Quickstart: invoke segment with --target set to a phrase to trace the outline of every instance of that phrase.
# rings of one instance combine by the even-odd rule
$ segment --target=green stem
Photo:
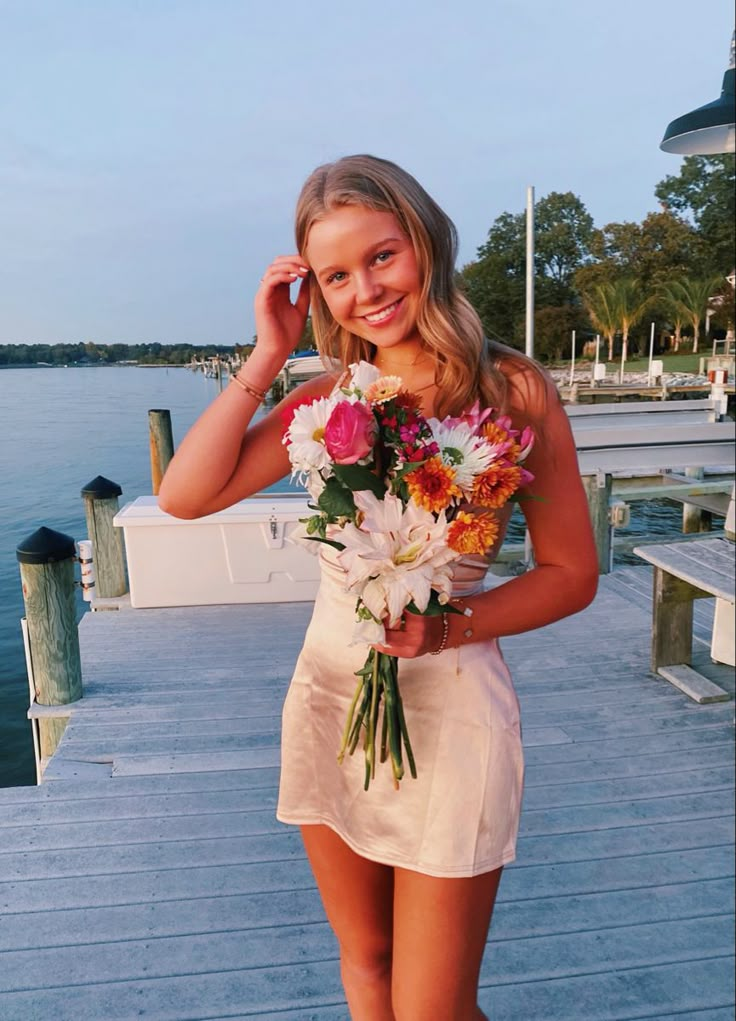
[[[350,707],[345,726],[343,730],[341,743],[337,758],[339,764],[342,764],[347,747],[352,724],[358,700],[364,685],[362,679],[357,685]]]
[[[359,711],[353,725],[353,729],[349,741],[349,746],[348,750],[350,755],[353,754],[357,745],[365,718],[370,702],[370,687],[368,683],[364,681],[363,692],[363,700]]]
[[[398,685],[398,664],[396,664],[396,675],[395,679],[396,691],[397,710],[401,734],[406,752],[411,776],[415,779],[417,778],[417,773],[403,709],[403,704]]]
[[[371,682],[371,700],[365,746],[366,774],[365,789],[367,790],[371,779],[375,778],[375,758],[376,728],[379,688],[379,670],[381,654],[376,654],[373,663],[373,672]]]
[[[380,753],[380,763],[386,762],[387,754],[388,715],[384,698],[383,712],[382,719],[382,727]]]
[[[384,672],[383,676],[385,700],[384,709],[388,716],[388,743],[394,779],[396,785],[404,774],[401,745],[401,734],[396,699],[397,693],[394,675],[395,671],[396,657],[385,656]]]

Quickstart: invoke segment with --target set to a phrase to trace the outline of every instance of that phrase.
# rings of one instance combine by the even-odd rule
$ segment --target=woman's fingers
[[[402,618],[391,625],[388,619],[384,621],[386,636],[385,644],[374,646],[378,651],[400,657],[411,658],[423,655],[434,650],[440,642],[436,632],[440,618],[410,613],[405,613]]]
[[[290,276],[292,279],[303,278],[308,275],[309,269],[302,260],[295,256],[279,256],[268,266],[262,279],[264,282],[273,277],[281,279],[286,275]]]
[[[310,280],[308,274],[301,282],[295,304],[296,309],[306,318],[309,310],[310,300]]]

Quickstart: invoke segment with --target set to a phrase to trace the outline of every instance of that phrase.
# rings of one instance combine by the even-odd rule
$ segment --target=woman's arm
[[[258,400],[232,382],[212,403],[189,430],[168,467],[161,484],[158,500],[161,510],[180,518],[195,518],[216,512],[258,492],[289,473],[290,465],[286,447],[282,444],[283,426],[281,412],[284,407],[329,394],[335,383],[334,376],[322,375],[303,384],[290,394],[266,416],[250,427],[251,421],[258,407]],[[271,382],[261,382],[269,373],[257,373],[251,364],[257,356],[255,352],[248,361],[243,376],[255,386],[266,388]]]
[[[515,428],[529,423],[536,431],[536,443],[525,464],[536,478],[523,492],[539,499],[522,500],[521,505],[531,537],[536,567],[492,590],[463,601],[474,610],[471,619],[450,615],[448,645],[460,645],[467,641],[514,634],[535,629],[584,609],[595,598],[598,582],[598,560],[586,496],[580,477],[575,445],[568,419],[553,383],[542,381],[526,370],[523,380],[516,383],[517,406],[511,408],[510,413]],[[463,633],[469,626],[474,632],[470,640]]]
[[[229,385],[207,409],[188,432],[167,469],[159,493],[159,504],[164,511],[181,518],[195,518],[223,509],[271,484],[288,473],[289,465],[287,453],[281,442],[282,425],[279,413],[281,406],[328,394],[334,383],[329,376],[321,376],[300,387],[267,416],[249,428],[259,404],[257,397],[237,385]],[[309,271],[298,255],[277,257],[265,272],[255,299],[255,313],[258,342],[242,373],[243,378],[256,390],[267,391],[302,335],[309,304]],[[296,280],[301,280],[296,300],[291,303],[290,288]]]
[[[509,414],[516,429],[530,424],[536,433],[536,443],[525,464],[535,477],[533,482],[522,491],[538,498],[521,501],[533,544],[536,566],[531,570],[489,591],[462,599],[460,603],[473,609],[472,617],[448,614],[448,647],[532,630],[584,609],[594,599],[598,582],[598,562],[587,502],[579,473],[575,445],[568,419],[553,383],[528,369],[511,377],[512,400]],[[377,646],[379,650],[402,656],[416,656],[437,650],[442,637],[441,618],[405,614],[405,631],[390,631],[390,646]]]

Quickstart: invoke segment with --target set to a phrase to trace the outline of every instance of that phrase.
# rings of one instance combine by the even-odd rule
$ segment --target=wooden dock
[[[85,693],[40,787],[0,790],[0,1017],[5,1021],[106,1021],[258,1018],[264,1021],[343,1021],[348,1017],[341,991],[336,950],[296,831],[275,821],[280,706],[310,609],[306,604],[282,604],[88,613],[81,625]],[[483,970],[481,1004],[495,1021],[733,1021],[734,703],[699,706],[649,672],[651,569],[633,566],[603,577],[595,604],[576,617],[502,643],[522,698],[527,781],[518,860],[504,876]],[[707,662],[708,601],[697,605],[695,634],[703,669],[733,693],[733,671]]]

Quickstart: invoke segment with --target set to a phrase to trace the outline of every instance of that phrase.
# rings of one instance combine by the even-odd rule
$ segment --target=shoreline
[[[27,369],[82,369],[97,368],[104,369],[127,368],[189,368],[189,364],[160,362],[152,363],[123,361],[111,364],[103,363],[72,363],[54,364],[46,363],[0,364],[0,370]]]

